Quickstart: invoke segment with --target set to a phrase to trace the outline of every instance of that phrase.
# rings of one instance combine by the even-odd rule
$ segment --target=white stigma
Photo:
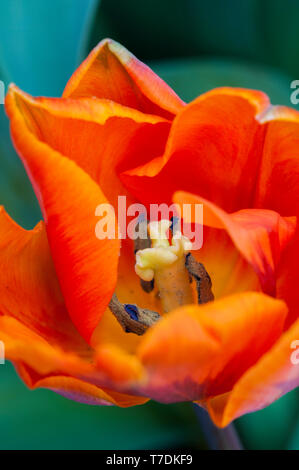
[[[184,256],[184,254],[192,249],[192,244],[188,238],[183,236],[180,231],[176,231],[173,235],[171,245],[168,240],[167,233],[171,225],[171,222],[167,220],[162,220],[158,221],[148,223],[148,232],[152,242],[152,247],[137,251],[136,258],[135,271],[139,277],[145,281],[151,281],[154,277],[155,271],[162,269],[171,265]]]

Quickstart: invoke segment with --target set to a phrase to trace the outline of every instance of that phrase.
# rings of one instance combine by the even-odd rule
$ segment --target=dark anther
[[[145,218],[141,218],[136,226],[136,232],[140,234],[142,236],[137,238],[134,241],[134,253],[135,255],[137,251],[142,250],[146,248],[150,248],[151,246],[151,240],[147,232],[147,226],[148,224],[146,219]],[[150,281],[145,281],[141,279],[140,280],[140,284],[142,288],[146,293],[150,293],[154,288],[154,280]]]
[[[114,293],[109,304],[109,308],[116,318],[121,325],[124,331],[134,333],[138,335],[143,335],[147,329],[159,320],[160,316],[157,312],[146,309],[139,308],[139,307],[133,304],[123,304],[120,302]]]
[[[142,288],[146,293],[151,293],[154,288],[154,279],[153,279],[150,281],[145,281],[141,279],[140,280],[140,284]]]
[[[198,303],[201,304],[209,302],[214,300],[214,296],[212,292],[212,284],[211,279],[203,264],[197,262],[195,258],[193,257],[191,253],[187,253],[186,258],[185,265],[189,273],[194,279],[196,283],[198,298]]]

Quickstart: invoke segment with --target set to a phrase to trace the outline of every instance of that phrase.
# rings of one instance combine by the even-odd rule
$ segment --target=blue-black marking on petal
[[[138,310],[136,306],[137,305],[128,304],[124,304],[125,311],[129,314],[131,319],[137,321],[138,321]]]

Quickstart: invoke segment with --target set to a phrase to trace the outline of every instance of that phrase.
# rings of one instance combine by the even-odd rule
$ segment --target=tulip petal
[[[182,208],[183,204],[204,204],[203,224],[208,226],[220,229],[225,229],[243,256],[252,266],[258,275],[263,289],[267,294],[275,296],[276,292],[277,268],[281,254],[291,240],[295,233],[296,221],[296,217],[284,218],[274,211],[257,209],[246,209],[230,214],[227,213],[212,203],[203,198],[182,192],[179,192],[174,195],[174,200]]]
[[[34,376],[30,370],[23,365],[18,365],[16,368],[22,379],[30,389],[34,390],[40,388],[47,388],[71,400],[90,405],[102,405],[109,406],[113,405],[121,407],[129,407],[143,404],[147,402],[149,398],[146,398],[119,393],[112,390],[105,389],[76,378],[60,375],[54,375],[42,378]]]
[[[97,377],[97,372],[101,377],[98,381],[103,381],[103,370],[99,371],[90,363],[91,355],[87,363],[86,358],[80,357],[49,344],[46,340],[22,324],[17,320],[11,317],[5,315],[0,317],[0,336],[5,345],[5,354],[6,358],[14,362],[17,371],[28,387],[32,389],[41,388],[48,388],[68,398],[85,403],[97,405],[102,405],[113,404],[119,406],[131,406],[144,403],[149,399],[146,398],[133,396],[106,389],[72,376],[70,375],[86,376],[92,379]],[[123,356],[119,354],[120,361]],[[129,373],[130,368],[128,368],[127,378]]]
[[[172,194],[177,190],[183,190],[202,195],[229,212],[236,211],[244,207],[250,207],[254,196],[256,177],[261,160],[264,131],[263,127],[256,118],[269,104],[267,97],[262,93],[248,90],[224,88],[220,88],[202,95],[182,109],[173,122],[165,153],[148,163],[123,173],[121,178],[126,187],[139,199],[147,204],[164,202],[170,203]]]
[[[6,99],[6,108],[11,120],[11,130],[14,144],[28,172],[43,212],[50,247],[56,270],[67,307],[73,322],[83,337],[88,341],[106,308],[110,300],[116,284],[119,249],[119,240],[115,239],[98,240],[95,235],[96,220],[95,213],[97,207],[108,202],[98,185],[79,166],[38,139],[19,107],[18,97],[12,87]]]
[[[34,98],[11,85],[10,92],[15,98],[28,127],[34,134],[39,141],[46,143],[49,147],[74,161],[79,166],[97,182],[110,202],[117,206],[117,198],[118,194],[127,195],[127,191],[123,187],[117,175],[118,171],[134,167],[138,164],[145,163],[163,153],[171,124],[161,117],[148,115],[107,100],[101,100],[88,98],[73,100],[75,99]]]
[[[269,208],[285,216],[291,216],[299,212],[299,112],[293,109],[281,106],[270,106],[266,112],[262,113],[259,119],[266,129],[263,156],[261,163],[260,174],[257,186],[255,205],[257,207]]]
[[[42,375],[48,375],[57,372],[64,372],[68,375],[73,375],[77,373],[88,373],[93,369],[89,362],[92,354],[86,355],[81,357],[72,351],[65,351],[58,345],[51,344],[40,335],[36,333],[16,319],[3,314],[0,318],[0,329],[1,339],[5,346],[5,358],[17,364],[21,363],[25,364],[36,373]]]
[[[138,344],[140,343],[141,337],[133,333],[128,333],[124,331],[124,330],[112,312],[108,308],[103,315],[100,321],[93,334],[90,342],[91,346],[95,349],[99,348],[102,345],[108,343],[120,347],[124,350],[130,353],[134,353]],[[130,292],[130,286],[126,286],[126,284],[122,282],[123,288],[126,292]]]
[[[256,411],[269,405],[283,395],[299,386],[299,364],[292,360],[293,353],[298,359],[299,355],[292,347],[292,343],[299,340],[299,319],[279,340],[253,367],[249,368],[235,385],[230,393],[207,401],[206,405],[214,421],[218,426],[223,427],[227,426],[231,421],[244,414]]]
[[[113,345],[104,344],[95,351],[90,350],[83,353],[63,350],[60,346],[51,344],[41,336],[14,318],[2,314],[0,318],[0,335],[5,347],[5,357],[14,363],[22,378],[29,387],[33,387],[37,381],[55,376],[64,377],[71,377],[105,389],[111,388],[118,393],[122,393],[125,386],[129,395],[132,382],[137,385],[143,381],[144,370],[136,357]]]
[[[280,262],[278,266],[277,297],[282,299],[287,303],[289,310],[287,321],[285,325],[287,329],[294,321],[298,319],[298,271],[299,249],[299,225],[297,222],[295,235],[283,253]]]
[[[138,356],[145,368],[149,377],[148,385],[145,389],[147,395],[159,401],[166,402],[204,399],[228,392],[245,371],[255,363],[275,342],[281,335],[287,311],[284,302],[272,298],[260,293],[247,292],[227,297],[217,301],[201,305],[192,305],[182,307],[164,317],[146,333],[143,340],[138,349]]]
[[[117,386],[127,385],[131,383],[142,382],[144,379],[144,371],[139,359],[133,354],[129,354],[118,346],[107,343],[109,344],[104,344],[96,350],[95,360],[97,369],[108,378],[108,382]]]
[[[0,207],[0,315],[6,315],[16,319],[51,343],[57,345],[65,350],[72,350],[82,353],[88,353],[88,346],[74,327],[67,312],[51,256],[44,224],[40,222],[33,230],[25,230],[19,226],[7,215],[4,209]]]
[[[161,79],[147,66],[141,62],[122,46],[116,42],[110,39],[105,39],[98,44],[75,72],[67,84],[62,97],[68,97],[77,98],[94,96],[100,98],[105,98],[147,113],[160,115],[171,119],[185,104],[165,82]]]

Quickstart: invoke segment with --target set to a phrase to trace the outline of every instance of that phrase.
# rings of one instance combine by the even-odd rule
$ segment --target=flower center
[[[135,271],[143,281],[150,281],[154,279],[157,288],[164,312],[168,312],[179,306],[187,304],[194,303],[194,297],[189,274],[185,266],[185,255],[192,247],[192,243],[178,231],[173,233],[171,243],[168,240],[167,233],[171,226],[171,222],[166,220],[157,221],[148,223],[148,231],[152,244],[151,248],[147,248],[137,251],[136,258]]]
[[[149,238],[136,238],[135,243],[135,252],[136,258],[135,271],[140,278],[141,285],[144,291],[148,293],[156,286],[163,310],[166,313],[180,306],[195,303],[196,291],[197,291],[197,303],[205,303],[214,300],[211,280],[204,266],[195,259],[190,252],[192,244],[188,238],[184,237],[179,230],[173,230],[171,243],[167,235],[173,223],[167,220],[148,223],[143,220],[147,227]],[[114,294],[109,304],[110,309],[125,331],[141,335],[161,317],[158,313],[132,304],[122,304]]]

